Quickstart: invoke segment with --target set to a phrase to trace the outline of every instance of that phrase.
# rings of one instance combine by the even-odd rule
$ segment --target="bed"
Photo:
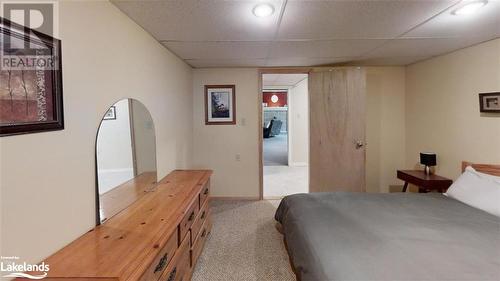
[[[283,234],[290,260],[298,280],[305,281],[348,280],[500,280],[500,218],[496,216],[472,207],[439,193],[400,193],[378,194],[335,192],[325,193],[297,194],[285,197],[276,211],[275,217]],[[484,165],[473,165],[480,171],[491,174],[500,174],[500,166]]]

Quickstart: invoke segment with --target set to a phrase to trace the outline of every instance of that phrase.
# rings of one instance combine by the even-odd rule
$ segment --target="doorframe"
[[[308,68],[258,68],[258,97],[257,101],[258,115],[257,121],[258,119],[258,150],[259,158],[258,156],[259,174],[259,200],[263,200],[263,162],[263,131],[262,126],[263,118],[262,120],[263,111],[262,107],[263,99],[263,74],[305,74],[310,75],[312,68],[306,67]],[[287,99],[289,98],[287,95]]]

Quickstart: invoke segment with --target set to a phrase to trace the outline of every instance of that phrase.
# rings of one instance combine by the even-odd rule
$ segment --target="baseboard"
[[[300,167],[308,166],[308,163],[304,162],[293,162],[289,164],[289,166]]]
[[[211,196],[210,199],[213,200],[225,200],[242,201],[259,201],[259,197],[237,197],[219,196]]]

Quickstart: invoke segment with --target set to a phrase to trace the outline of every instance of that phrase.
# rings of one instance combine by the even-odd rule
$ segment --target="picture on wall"
[[[228,125],[235,124],[236,122],[235,89],[235,85],[205,85],[205,125]]]
[[[115,106],[111,106],[105,114],[103,118],[103,120],[116,120],[116,108]]]
[[[480,112],[486,112],[484,113],[491,112],[500,113],[500,92],[494,92],[490,93],[483,93],[479,94],[480,110]]]
[[[62,89],[61,41],[11,22],[7,20],[0,18],[0,126],[0,136],[31,133],[64,129],[63,116]]]

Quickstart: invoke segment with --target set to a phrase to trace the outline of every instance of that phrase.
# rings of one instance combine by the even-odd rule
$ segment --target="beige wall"
[[[309,113],[308,90],[308,79],[306,78],[289,89],[288,97],[289,107],[289,152],[289,165],[294,166],[303,166],[308,165],[309,161]]]
[[[460,164],[463,159],[483,163],[500,163],[500,116],[491,114],[480,114],[479,110],[478,93],[500,91],[500,39],[491,41],[408,66],[406,73],[406,113],[406,166],[412,169],[419,160],[419,151],[435,151],[438,156],[437,172],[445,176],[456,178],[460,173]]]
[[[199,168],[212,168],[215,172],[213,179],[213,195],[225,197],[257,197],[259,193],[258,176],[258,142],[257,113],[258,73],[256,69],[232,69],[195,69],[193,74],[194,144],[194,165]],[[404,116],[405,98],[405,72],[404,67],[368,67],[367,72],[367,143],[367,178],[368,192],[388,192],[390,185],[402,185],[395,177],[395,170],[404,166],[405,144]],[[203,94],[205,84],[232,84],[236,84],[237,116],[237,125],[232,126],[222,125],[216,125],[208,126],[204,125],[204,98]],[[236,154],[240,154],[241,160],[236,162]],[[246,124],[242,125],[241,118],[245,118]]]
[[[396,177],[396,170],[404,167],[405,163],[405,67],[367,67],[367,77],[366,136],[367,140],[366,159],[366,180],[368,192],[388,192],[391,185],[403,185]]]
[[[0,138],[1,159],[0,163],[1,205],[2,223],[1,227],[2,249],[1,256],[15,255],[28,262],[37,262],[67,244],[93,227],[95,222],[94,151],[96,132],[101,118],[108,107],[121,98],[132,97],[142,102],[152,114],[156,127],[158,173],[161,178],[173,169],[190,167],[192,155],[192,77],[191,68],[169,52],[109,2],[78,1],[61,3],[59,8],[60,14],[60,36],[62,40],[65,130],[59,131]]]
[[[193,158],[194,166],[198,168],[210,168],[214,170],[214,175],[212,179],[212,196],[259,198],[258,131],[261,127],[258,123],[258,76],[257,69],[194,69],[193,74],[193,115],[194,137],[194,154]],[[205,125],[204,92],[204,85],[236,84],[236,111],[237,125]],[[235,159],[239,153],[240,160]]]

